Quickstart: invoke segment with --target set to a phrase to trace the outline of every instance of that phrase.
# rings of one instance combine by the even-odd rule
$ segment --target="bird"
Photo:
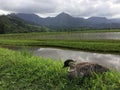
[[[108,68],[103,66],[96,63],[85,62],[77,63],[75,63],[77,62],[71,59],[67,59],[64,63],[63,69],[64,68],[69,67],[68,70],[68,76],[69,78],[82,77],[89,77],[94,73],[100,73],[101,74],[110,70]]]

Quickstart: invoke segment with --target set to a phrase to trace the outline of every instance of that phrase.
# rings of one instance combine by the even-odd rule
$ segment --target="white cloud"
[[[0,15],[6,15],[10,13],[10,12],[2,10],[0,10]]]
[[[47,0],[35,0],[37,1],[33,0],[28,0],[30,1],[22,0],[9,0],[11,1],[4,0],[0,0],[0,9],[9,11],[18,12],[34,13],[45,13],[54,12],[56,8],[57,7],[55,2],[52,2],[55,0],[49,0],[47,3]]]
[[[61,12],[66,12],[74,16],[81,16],[85,17],[96,16],[101,16],[112,17],[116,17],[120,16],[120,11],[119,13],[120,5],[120,0],[9,0],[11,1],[5,0],[0,0],[0,10],[5,11],[11,12],[15,12],[32,13],[36,13],[43,16],[55,16],[57,14]],[[2,13],[1,11],[0,13]]]

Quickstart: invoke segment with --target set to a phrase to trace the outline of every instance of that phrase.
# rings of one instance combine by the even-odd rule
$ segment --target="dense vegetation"
[[[79,34],[78,32],[74,33],[64,32],[56,32],[58,33],[52,32],[54,33],[29,33],[25,34],[27,33],[21,34],[6,34],[0,35],[0,44],[3,45],[19,45],[36,46],[41,46],[58,47],[67,48],[81,50],[88,51],[101,52],[118,53],[119,55],[120,51],[120,40],[99,40],[93,39],[95,40],[89,40],[81,39],[78,34]]]
[[[31,24],[26,22],[23,20],[17,17],[9,16],[11,15],[6,16],[2,15],[4,16],[0,16],[0,34],[9,33],[16,33],[31,32],[39,32],[46,31],[49,29],[47,28],[42,26],[34,25]]]
[[[120,73],[118,72],[113,71],[105,73],[104,75],[97,75],[97,74],[89,79],[90,78],[85,78],[83,81],[82,78],[78,78],[71,80],[67,77],[67,70],[62,68],[63,64],[63,62],[57,60],[57,61],[49,59],[46,59],[39,57],[32,56],[31,54],[25,51],[17,52],[1,48],[0,49],[0,86],[0,90],[119,90],[120,88]]]

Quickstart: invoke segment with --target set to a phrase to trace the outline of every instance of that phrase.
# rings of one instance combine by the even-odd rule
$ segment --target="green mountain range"
[[[33,14],[18,13],[12,14],[15,15],[20,18],[26,21],[35,23],[36,24],[45,26],[52,29],[73,29],[77,28],[82,29],[100,29],[98,30],[103,29],[120,29],[120,20],[119,18],[109,19],[105,17],[95,17],[95,16],[87,18],[79,17],[75,17],[63,12],[54,17],[48,17],[44,18],[37,16],[39,15]]]
[[[48,28],[44,27],[45,26],[36,25],[33,23],[28,22],[22,19],[20,19],[20,18],[13,15],[4,15],[0,16],[0,34],[11,33],[20,33],[35,32],[39,32],[48,31]]]

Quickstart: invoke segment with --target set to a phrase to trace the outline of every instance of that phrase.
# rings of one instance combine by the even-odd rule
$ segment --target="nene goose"
[[[91,75],[93,72],[98,73],[103,73],[107,71],[109,71],[109,69],[105,67],[98,64],[94,63],[85,62],[76,64],[75,61],[74,61],[70,59],[69,59],[64,62],[64,66],[62,67],[66,68],[64,67],[69,67],[68,70],[68,77],[71,78],[78,77],[91,76]]]

